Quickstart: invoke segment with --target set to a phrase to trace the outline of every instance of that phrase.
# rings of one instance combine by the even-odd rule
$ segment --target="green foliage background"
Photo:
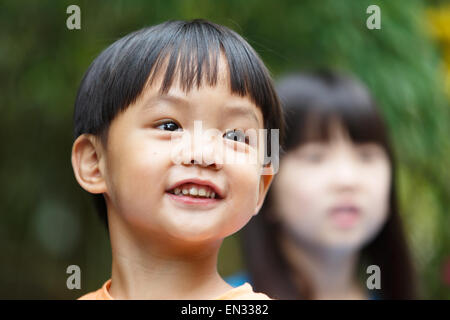
[[[449,101],[443,91],[442,56],[428,33],[428,24],[424,11],[427,6],[440,6],[443,1],[312,0],[296,1],[292,0],[164,1],[0,1],[0,129],[1,147],[0,170],[0,249],[2,254],[0,266],[0,298],[41,298],[72,299],[97,288],[109,277],[111,257],[107,234],[93,210],[90,199],[75,182],[70,162],[73,102],[82,76],[93,59],[109,44],[136,29],[171,19],[205,18],[230,27],[243,35],[260,54],[275,77],[289,71],[328,67],[351,71],[361,78],[373,92],[390,127],[400,168],[399,181],[402,213],[420,273],[424,298],[450,298],[450,285],[443,280],[444,264],[450,257],[450,182]],[[225,276],[239,270],[242,265],[237,235],[226,240],[220,256],[220,272]],[[80,265],[82,272],[82,291],[66,289],[66,267],[72,264]],[[75,3],[81,7],[81,30],[67,30],[66,25],[66,7]],[[381,9],[381,30],[369,30],[366,26],[366,7],[376,3]]]

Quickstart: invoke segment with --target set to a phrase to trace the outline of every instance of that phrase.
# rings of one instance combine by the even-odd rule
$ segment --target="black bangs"
[[[362,83],[349,76],[335,73],[331,71],[323,71],[315,73],[299,74],[293,74],[280,79],[277,89],[286,117],[286,151],[292,150],[302,144],[312,141],[328,141],[332,139],[334,124],[341,125],[348,134],[354,143],[366,143],[371,142],[380,144],[390,153],[390,149],[386,129],[383,121],[377,110],[376,106],[369,93]]]
[[[194,87],[205,85],[215,86],[219,77],[218,62],[222,55],[225,59],[228,67],[231,92],[243,96],[248,96],[262,111],[266,129],[279,128],[281,136],[283,127],[280,106],[269,73],[256,53],[241,36],[228,28],[198,19],[190,21],[171,21],[139,30],[120,39],[102,52],[93,62],[84,76],[76,98],[74,118],[74,138],[84,133],[98,134],[105,131],[118,112],[125,109],[139,97],[147,83],[151,85],[157,77],[162,76],[160,92],[165,94],[174,84],[175,79],[179,79],[179,85],[186,93]]]

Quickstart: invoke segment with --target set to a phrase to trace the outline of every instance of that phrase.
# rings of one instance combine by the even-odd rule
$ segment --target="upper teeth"
[[[211,190],[212,189],[206,186],[199,187],[192,185],[186,185],[188,184],[181,186],[174,189],[174,194],[178,195],[182,193],[184,195],[196,196],[201,197],[215,198],[216,196],[215,192]]]

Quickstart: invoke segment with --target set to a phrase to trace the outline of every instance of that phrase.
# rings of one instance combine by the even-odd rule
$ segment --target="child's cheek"
[[[306,170],[294,162],[290,165],[286,161],[274,185],[274,190],[276,198],[276,204],[279,209],[276,213],[284,224],[288,225],[296,231],[301,233],[316,232],[319,227],[321,219],[321,205],[324,201],[326,197],[320,179],[315,175],[310,174],[310,170]]]
[[[127,149],[118,150],[113,155],[113,159],[110,170],[110,188],[115,205],[120,208],[119,212],[124,215],[142,215],[147,209],[145,208],[150,208],[156,196],[164,191],[160,187],[158,172],[162,173],[160,169],[164,162],[161,158],[160,153],[153,149],[129,143]]]
[[[235,232],[242,227],[248,222],[255,212],[258,200],[259,182],[259,177],[257,167],[249,165],[235,165],[229,168],[229,171],[233,171],[227,176],[232,179],[230,185],[229,196],[226,204],[227,210],[227,214],[234,229],[231,233]]]
[[[366,223],[366,237],[369,238],[377,233],[387,219],[389,212],[389,200],[391,179],[390,176],[390,171],[387,167],[372,173],[379,178],[377,179],[370,179],[369,177],[365,180],[368,185],[364,188],[368,191],[367,197],[367,201],[365,205],[367,211],[365,215]]]

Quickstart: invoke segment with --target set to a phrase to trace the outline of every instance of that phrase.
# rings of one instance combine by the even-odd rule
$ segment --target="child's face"
[[[307,143],[292,151],[283,158],[278,175],[274,183],[275,198],[279,209],[277,213],[282,222],[301,240],[317,248],[344,250],[357,250],[378,232],[387,218],[391,178],[391,169],[387,154],[382,147],[376,144],[354,144],[340,125],[335,127],[330,143]]]
[[[227,164],[213,148],[220,146],[227,152],[242,153],[256,152],[257,146],[248,145],[245,151],[233,149],[238,145],[246,147],[245,142],[238,142],[222,137],[208,142],[193,137],[194,121],[200,120],[203,130],[215,128],[223,134],[235,128],[243,130],[263,128],[263,116],[261,110],[248,98],[231,94],[223,60],[219,65],[219,77],[217,85],[213,87],[203,86],[199,89],[193,88],[187,95],[177,85],[178,79],[173,80],[174,85],[164,97],[159,94],[159,80],[149,87],[145,89],[141,97],[113,120],[109,129],[107,147],[101,160],[102,174],[105,180],[105,193],[108,205],[110,225],[116,221],[134,232],[141,231],[147,236],[155,236],[182,242],[218,240],[236,232],[247,223],[260,207],[271,181],[272,176],[260,176],[261,163],[251,163]],[[173,186],[180,181],[193,178],[206,180],[216,185],[222,195],[221,199],[200,200],[193,204],[191,196],[175,196]],[[200,152],[210,164],[190,164],[191,158],[187,157],[183,159],[187,164],[174,164],[173,155],[175,145],[180,142],[171,141],[171,137],[180,137],[189,131],[192,137],[192,151]],[[184,189],[190,191],[195,185],[180,186],[180,193]],[[208,194],[211,189],[204,189]]]

